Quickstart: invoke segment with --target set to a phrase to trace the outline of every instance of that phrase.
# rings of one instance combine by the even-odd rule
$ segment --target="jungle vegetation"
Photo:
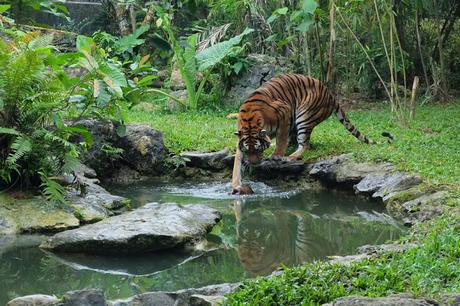
[[[312,138],[314,149],[303,156],[311,159],[352,151],[356,158],[377,161],[391,161],[398,169],[421,174],[426,180],[426,188],[445,188],[458,198],[459,176],[459,153],[460,23],[460,2],[456,0],[186,0],[90,0],[101,4],[98,18],[75,21],[64,0],[0,0],[0,191],[25,190],[43,194],[51,201],[65,203],[64,188],[55,177],[73,172],[80,163],[80,155],[94,143],[91,132],[73,123],[84,117],[119,121],[117,133],[124,135],[124,123],[135,121],[147,122],[162,131],[172,154],[170,161],[175,168],[183,163],[175,154],[185,150],[211,151],[236,146],[233,136],[234,122],[224,118],[227,113],[237,111],[237,103],[224,103],[223,98],[254,63],[247,59],[250,54],[264,54],[287,66],[289,71],[313,76],[326,83],[344,104],[357,101],[359,106],[350,112],[350,118],[375,138],[382,129],[390,129],[400,142],[384,147],[366,147],[357,143],[336,121],[328,120],[317,128]],[[276,278],[245,283],[244,289],[228,298],[231,304],[242,305],[250,301],[255,304],[318,304],[349,293],[377,296],[406,291],[419,295],[459,290],[458,267],[459,248],[458,219],[450,216],[433,222],[432,226],[405,239],[425,242],[416,249],[358,263],[348,267],[315,263],[286,271],[284,275]],[[179,80],[185,88],[185,95],[175,96],[172,88]],[[51,24],[42,21],[50,16],[59,22]],[[453,201],[448,204],[455,208],[459,203]]]

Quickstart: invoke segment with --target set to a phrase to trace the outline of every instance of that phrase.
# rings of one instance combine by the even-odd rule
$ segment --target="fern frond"
[[[62,167],[62,172],[65,173],[73,173],[77,168],[77,167],[81,165],[81,163],[79,159],[71,154],[66,154],[64,158],[64,163]]]
[[[48,35],[43,35],[36,37],[29,41],[28,46],[30,49],[35,50],[42,48],[45,48],[50,47],[51,44],[54,38],[53,34],[46,34]]]
[[[16,137],[16,138],[13,142],[10,147],[11,151],[6,160],[6,164],[10,167],[12,167],[17,164],[19,160],[32,151],[32,143],[28,137],[24,135],[20,135]]]
[[[65,188],[57,182],[52,180],[48,178],[44,172],[39,172],[41,179],[42,182],[40,186],[42,188],[42,192],[45,197],[48,201],[59,202],[57,203],[65,204],[66,202],[64,194],[65,194]]]
[[[11,128],[0,127],[0,134],[16,135],[20,135],[21,133],[15,129]]]

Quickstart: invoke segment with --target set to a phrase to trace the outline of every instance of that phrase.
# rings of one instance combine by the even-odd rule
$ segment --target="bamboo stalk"
[[[410,106],[410,117],[411,119],[415,119],[416,109],[416,92],[419,85],[419,78],[420,77],[416,76],[414,78],[411,95]]]

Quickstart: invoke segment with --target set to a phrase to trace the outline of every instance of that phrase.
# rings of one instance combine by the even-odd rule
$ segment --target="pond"
[[[333,255],[353,254],[358,246],[366,244],[378,244],[398,238],[402,232],[400,224],[386,214],[381,204],[363,199],[348,193],[331,190],[316,191],[297,188],[275,188],[262,183],[251,183],[256,195],[237,197],[229,195],[229,185],[222,183],[180,183],[170,184],[154,181],[127,186],[111,186],[111,192],[131,198],[135,207],[150,202],[191,204],[202,203],[218,209],[223,215],[223,219],[207,237],[207,243],[191,253],[173,251],[137,256],[92,256],[80,254],[55,254],[44,251],[36,247],[44,237],[36,236],[0,237],[0,305],[17,296],[37,293],[48,294],[61,294],[67,291],[86,288],[103,288],[110,299],[123,298],[142,292],[164,290],[175,290],[226,282],[236,282],[246,278],[268,275],[281,265],[292,266]]]

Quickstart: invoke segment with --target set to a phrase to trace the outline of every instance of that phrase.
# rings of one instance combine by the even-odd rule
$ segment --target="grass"
[[[349,117],[358,129],[369,137],[383,143],[376,145],[366,145],[361,143],[348,133],[338,120],[333,116],[314,129],[311,142],[313,149],[305,153],[304,160],[314,160],[331,155],[352,152],[357,159],[372,161],[390,161],[400,170],[419,174],[426,179],[428,184],[458,186],[460,179],[460,100],[456,104],[425,106],[417,108],[417,119],[409,122],[407,126],[401,126],[393,120],[386,106],[380,106],[369,111],[349,112]],[[166,145],[172,152],[177,153],[184,151],[216,151],[227,147],[234,151],[236,143],[236,138],[233,134],[236,129],[236,121],[224,118],[228,112],[208,113],[186,113],[170,114],[159,112],[149,112],[141,110],[133,110],[128,113],[127,122],[144,122],[163,132]],[[387,144],[380,135],[382,131],[389,131],[394,135],[396,140],[391,144]]]

